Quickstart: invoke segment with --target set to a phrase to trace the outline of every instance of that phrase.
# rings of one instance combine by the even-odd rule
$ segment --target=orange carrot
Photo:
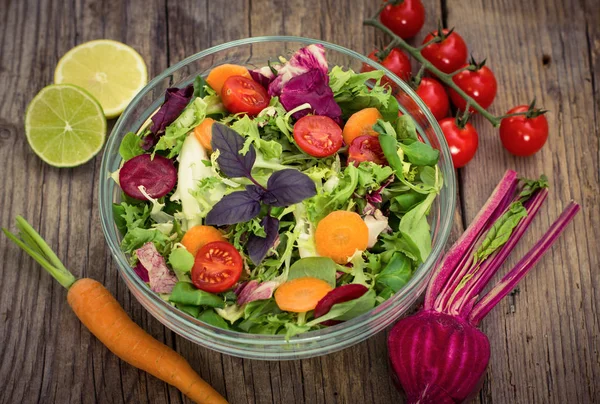
[[[356,250],[366,250],[368,243],[368,228],[365,223],[357,213],[346,211],[334,211],[321,220],[318,224],[315,234],[315,240],[317,252],[322,256],[329,257],[339,264],[346,264],[349,258],[354,254]]]
[[[211,118],[206,117],[200,124],[194,128],[194,134],[197,140],[199,141],[203,148],[212,153],[211,139],[212,141],[212,126],[215,121]]]
[[[191,399],[198,403],[211,404],[227,404],[226,400],[194,371],[186,360],[169,347],[155,339],[134,323],[107,289],[97,281],[87,278],[77,279],[70,273],[43,239],[27,222],[24,218],[17,216],[17,226],[24,239],[20,239],[3,227],[4,233],[14,242],[40,264],[63,286],[68,289],[67,301],[79,319],[107,348],[124,361],[174,386]]]
[[[249,71],[244,67],[239,65],[229,64],[223,64],[212,69],[206,79],[207,84],[214,90],[219,94],[220,94],[223,86],[225,82],[229,77],[234,76],[242,76],[247,78],[251,78]]]
[[[202,225],[198,225],[189,229],[184,235],[181,242],[186,249],[195,256],[198,250],[208,243],[215,241],[226,241],[226,239],[219,230],[211,226]]]
[[[291,280],[283,284],[277,288],[274,295],[276,303],[281,310],[300,313],[309,311],[314,309],[319,301],[332,289],[328,283],[320,279],[309,277],[304,277]]]
[[[343,138],[346,145],[350,145],[355,138],[365,135],[378,136],[378,133],[372,128],[378,119],[383,119],[381,114],[374,106],[369,108],[366,108],[359,111],[350,116],[343,129]]]

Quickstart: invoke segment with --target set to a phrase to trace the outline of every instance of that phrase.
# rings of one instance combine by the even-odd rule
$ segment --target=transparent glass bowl
[[[274,36],[243,39],[216,46],[196,54],[171,67],[152,80],[133,100],[118,120],[108,140],[102,160],[99,196],[100,215],[104,234],[119,271],[127,286],[140,303],[159,321],[180,335],[202,346],[224,353],[240,357],[267,360],[298,359],[327,354],[350,346],[364,340],[389,326],[410,308],[424,290],[435,266],[441,256],[451,228],[456,196],[454,171],[450,153],[440,128],[426,106],[409,86],[379,64],[351,50],[319,40],[298,37]],[[121,140],[128,131],[136,132],[163,101],[165,91],[168,87],[188,85],[199,74],[206,75],[215,66],[226,63],[244,65],[250,68],[260,67],[279,56],[288,56],[298,49],[316,42],[325,47],[327,60],[331,66],[338,65],[359,72],[363,63],[384,71],[398,86],[401,113],[412,115],[423,140],[441,151],[439,165],[444,177],[445,185],[431,211],[430,220],[433,237],[433,252],[403,289],[385,302],[366,314],[338,325],[296,336],[286,341],[284,336],[258,335],[224,330],[204,323],[180,311],[156,295],[133,271],[119,246],[121,237],[114,223],[112,204],[120,201],[120,189],[108,175],[118,169],[121,161],[118,151]]]

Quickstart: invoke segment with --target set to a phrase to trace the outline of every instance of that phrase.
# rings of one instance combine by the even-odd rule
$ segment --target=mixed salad
[[[127,133],[119,148],[124,164],[111,176],[122,187],[122,202],[113,206],[116,224],[122,235],[121,247],[130,257],[133,269],[156,293],[182,311],[216,327],[250,333],[292,335],[337,324],[369,311],[401,289],[431,252],[431,236],[427,216],[443,182],[437,166],[439,152],[420,140],[410,117],[401,114],[391,86],[382,81],[383,71],[356,72],[336,66],[329,69],[322,45],[308,45],[289,57],[255,70],[227,64],[216,67],[205,78],[198,76],[191,86],[167,89],[164,103],[138,133]]]

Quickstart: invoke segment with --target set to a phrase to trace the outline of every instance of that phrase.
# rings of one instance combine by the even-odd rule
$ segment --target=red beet
[[[152,159],[150,154],[142,154],[129,160],[124,164],[119,173],[119,179],[120,185],[126,195],[136,199],[143,200],[147,199],[138,187],[143,186],[146,192],[151,198],[159,198],[164,196],[170,192],[176,184],[177,178],[177,171],[173,163],[170,159],[157,155]]]
[[[315,319],[328,313],[334,304],[342,303],[359,298],[369,290],[363,284],[348,284],[341,286],[335,288],[325,295],[318,303],[314,310],[314,317]],[[340,323],[340,321],[334,320],[328,320],[321,323],[324,325],[331,326]]]

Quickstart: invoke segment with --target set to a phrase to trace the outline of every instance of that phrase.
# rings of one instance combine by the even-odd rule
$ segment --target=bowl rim
[[[355,51],[323,40],[294,36],[260,36],[231,41],[211,47],[188,57],[169,67],[147,83],[145,87],[134,97],[117,121],[112,130],[104,149],[101,166],[98,196],[101,222],[103,233],[119,272],[126,282],[128,288],[135,287],[147,297],[153,305],[158,306],[164,314],[172,315],[178,321],[209,338],[223,342],[237,344],[244,342],[259,346],[290,346],[309,343],[327,338],[333,345],[339,342],[337,337],[355,331],[369,323],[388,315],[417,289],[427,283],[444,248],[451,231],[456,203],[456,183],[454,170],[448,170],[451,174],[444,177],[444,187],[448,187],[451,192],[444,206],[440,206],[440,212],[452,212],[439,218],[439,231],[437,239],[428,258],[417,269],[407,284],[399,291],[377,307],[362,315],[338,325],[300,334],[286,340],[284,335],[253,334],[223,329],[203,322],[174,307],[148,288],[131,267],[117,240],[112,211],[112,199],[104,186],[104,181],[112,181],[109,177],[109,150],[113,150],[117,139],[117,134],[123,130],[124,121],[142,98],[151,91],[156,84],[190,63],[218,52],[240,46],[266,42],[291,42],[305,45],[318,44],[351,57],[385,72],[417,105],[431,126],[439,142],[442,155],[451,163],[451,154],[440,127],[430,111],[421,99],[409,85],[380,64]],[[164,325],[171,328],[162,322],[163,318],[156,318]]]

